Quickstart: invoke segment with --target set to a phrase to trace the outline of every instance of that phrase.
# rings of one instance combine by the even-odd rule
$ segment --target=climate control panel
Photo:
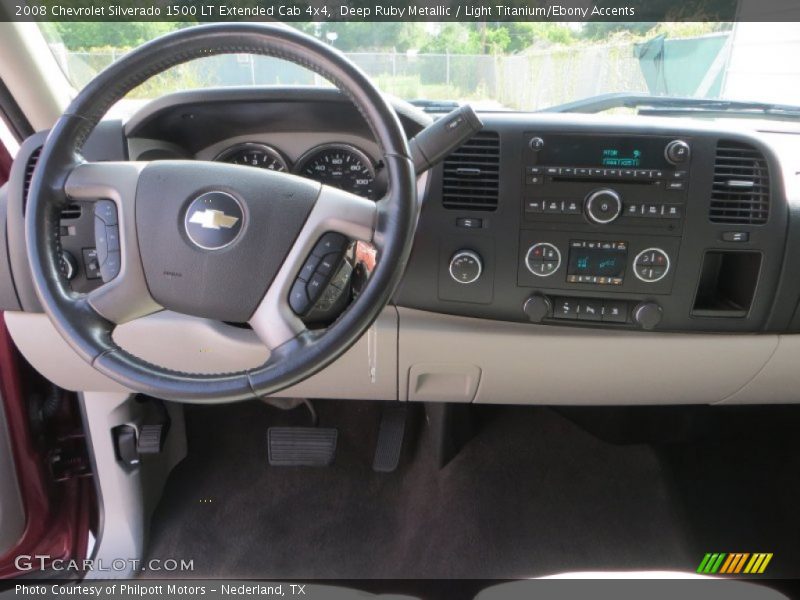
[[[589,239],[580,231],[521,230],[520,235],[520,250],[518,274],[518,285],[542,289],[577,290],[603,289],[613,292],[640,292],[666,294],[670,292],[675,262],[679,251],[680,238],[668,236],[627,235],[624,239],[614,236],[598,236]]]

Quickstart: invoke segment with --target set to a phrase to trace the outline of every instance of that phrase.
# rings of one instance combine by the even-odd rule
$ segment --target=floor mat
[[[266,461],[266,431],[269,426],[304,421],[303,408],[287,414],[257,402],[187,409],[189,455],[174,471],[153,521],[148,553],[153,558],[179,557],[194,559],[196,577],[415,578],[518,578],[572,570],[605,569],[694,569],[699,562],[695,540],[689,533],[683,505],[675,496],[671,470],[649,445],[617,445],[602,441],[546,408],[505,408],[497,410],[457,457],[442,470],[436,469],[431,437],[424,427],[414,451],[394,474],[375,474],[370,468],[381,404],[330,401],[317,403],[322,426],[340,426],[338,455],[330,468],[273,468]]]

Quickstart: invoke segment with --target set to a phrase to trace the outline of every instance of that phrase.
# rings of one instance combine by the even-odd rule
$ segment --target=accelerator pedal
[[[377,472],[393,472],[399,464],[407,419],[407,408],[405,403],[387,403],[383,409],[373,463],[373,470]]]
[[[271,466],[289,466],[293,467],[302,466],[320,467],[329,466],[335,458],[338,434],[338,430],[334,428],[308,427],[270,427],[267,432],[268,442],[268,461]]]

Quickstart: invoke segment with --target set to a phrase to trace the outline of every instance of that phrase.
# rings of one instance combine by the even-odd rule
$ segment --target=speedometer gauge
[[[352,146],[345,144],[327,144],[313,149],[300,158],[295,169],[295,174],[315,180],[321,183],[347,191],[369,199],[375,199],[375,172],[370,159],[364,152]]]
[[[252,143],[242,143],[231,147],[223,151],[215,160],[239,165],[243,165],[284,172],[290,170],[286,160],[278,150],[264,144]]]

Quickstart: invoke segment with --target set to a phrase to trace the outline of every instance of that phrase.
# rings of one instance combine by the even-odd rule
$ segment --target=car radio
[[[527,133],[523,159],[524,175],[518,284],[530,287],[579,290],[602,286],[606,291],[669,294],[685,213],[691,155],[691,140],[662,136],[577,135],[568,133],[542,134]]]
[[[524,155],[524,221],[545,223],[562,222],[659,228],[670,231],[679,230],[685,210],[685,202],[689,176],[688,166],[691,156],[690,141],[660,136],[623,136],[556,134],[541,135],[526,133],[527,142]]]

